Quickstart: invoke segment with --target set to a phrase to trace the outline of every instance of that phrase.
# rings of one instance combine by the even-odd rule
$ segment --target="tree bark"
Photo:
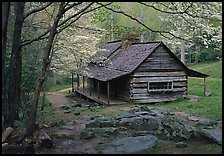
[[[6,111],[3,111],[4,110],[3,107],[8,107],[4,105],[7,103],[6,102],[6,98],[5,83],[5,60],[6,50],[7,36],[7,32],[8,22],[10,7],[10,2],[2,2],[2,114],[3,112],[2,116],[3,114],[5,119],[8,113],[8,112],[7,108]]]
[[[56,34],[59,21],[61,18],[63,14],[64,8],[64,3],[66,2],[61,2],[60,5],[59,10],[52,26],[50,30],[50,34],[48,39],[46,47],[45,47],[43,60],[42,69],[37,82],[35,91],[31,102],[31,106],[28,119],[26,133],[27,136],[33,136],[33,135],[35,131],[35,126],[36,116],[38,105],[38,98],[40,94],[43,84],[45,80],[47,69],[50,63],[50,55],[54,38]]]
[[[8,122],[8,126],[13,126],[14,124],[15,117],[18,115],[18,107],[20,104],[20,100],[21,100],[20,96],[21,88],[21,83],[22,65],[21,46],[21,36],[23,21],[24,21],[24,17],[23,13],[24,13],[25,2],[16,2],[15,5],[15,19],[14,30],[13,39],[11,56],[10,60],[9,71],[9,84],[8,97],[9,107]]]

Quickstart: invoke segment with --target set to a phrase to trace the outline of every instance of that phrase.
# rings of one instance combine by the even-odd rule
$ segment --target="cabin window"
[[[163,81],[165,82],[158,81],[155,82],[154,80],[153,82],[149,81],[148,84],[148,90],[149,92],[160,91],[172,91],[173,89],[173,82],[171,81]]]

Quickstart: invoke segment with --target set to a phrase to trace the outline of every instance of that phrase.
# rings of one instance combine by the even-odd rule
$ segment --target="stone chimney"
[[[139,35],[135,34],[127,34],[129,35],[125,35],[122,37],[121,44],[122,49],[126,49],[130,47],[132,43],[136,43],[140,42],[140,38]]]

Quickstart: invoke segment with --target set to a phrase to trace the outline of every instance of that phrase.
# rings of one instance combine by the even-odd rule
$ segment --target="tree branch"
[[[81,16],[87,13],[98,9],[108,5],[110,5],[114,2],[110,2],[110,3],[103,5],[100,6],[86,11],[81,13],[78,17],[69,23],[65,26],[59,30],[58,31],[57,33],[59,33],[75,22],[80,18],[81,18]]]
[[[106,6],[105,6],[100,3],[96,2],[98,4],[109,10],[113,11],[113,12],[121,14],[133,20],[134,21],[135,21],[140,24],[147,29],[153,32],[161,34],[162,36],[167,38],[167,36],[164,36],[163,33],[168,34],[176,38],[184,40],[190,42],[190,41],[178,36],[174,35],[174,34],[167,31],[162,31],[154,30],[147,26],[139,20],[136,18],[132,17],[132,16],[127,14],[122,11],[115,10]]]
[[[52,4],[52,2],[49,2],[49,3],[39,8],[34,9],[24,15],[24,19],[31,15],[32,14],[40,11],[43,10]]]

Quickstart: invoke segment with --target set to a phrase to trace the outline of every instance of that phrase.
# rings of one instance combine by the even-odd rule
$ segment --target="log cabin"
[[[163,42],[153,42],[139,43],[138,39],[134,38],[122,38],[122,40],[110,42],[107,42],[103,49],[97,52],[90,58],[90,63],[86,66],[78,69],[72,74],[72,78],[76,73],[77,79],[77,84],[75,88],[72,80],[72,90],[82,96],[102,104],[111,104],[117,100],[138,103],[150,104],[170,101],[187,96],[188,92],[188,77],[195,77],[204,78],[204,95],[206,86],[205,79],[209,75],[198,72],[188,68],[188,67],[179,60]]]

